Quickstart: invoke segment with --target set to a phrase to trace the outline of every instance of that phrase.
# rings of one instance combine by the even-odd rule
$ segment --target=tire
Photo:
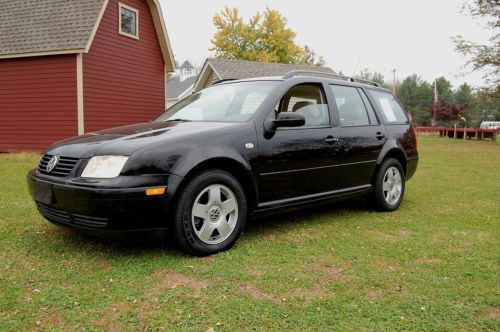
[[[189,181],[181,192],[174,211],[174,231],[175,241],[182,251],[198,256],[207,256],[231,248],[238,238],[244,228],[247,217],[247,202],[243,188],[233,176],[226,172],[219,170],[208,170],[197,175]]]
[[[405,191],[405,175],[401,164],[398,160],[391,158],[387,158],[379,168],[375,177],[373,197],[374,208],[380,211],[394,211],[399,207],[403,199]]]

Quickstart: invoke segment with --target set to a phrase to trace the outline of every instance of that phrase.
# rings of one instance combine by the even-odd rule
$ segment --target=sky
[[[288,21],[288,26],[298,35],[295,39],[297,44],[310,46],[317,54],[323,56],[327,66],[348,76],[353,76],[365,68],[382,73],[388,82],[392,81],[392,70],[396,68],[396,78],[400,80],[414,73],[431,83],[437,77],[444,76],[453,84],[454,88],[465,82],[473,86],[483,86],[482,73],[471,73],[463,68],[467,58],[455,52],[451,37],[458,35],[477,42],[486,42],[490,34],[469,16],[460,12],[464,0],[421,0],[417,1],[403,0],[343,0],[231,0],[160,0],[171,45],[176,60],[180,63],[189,59],[193,64],[201,66],[207,57],[214,56],[208,49],[212,46],[210,41],[216,31],[212,21],[213,16],[222,10],[224,6],[237,7],[246,21],[258,11],[264,11],[267,7],[278,10]]]

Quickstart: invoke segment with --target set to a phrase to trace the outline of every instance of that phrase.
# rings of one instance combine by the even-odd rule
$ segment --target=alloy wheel
[[[218,184],[213,184],[202,190],[195,200],[192,209],[192,223],[193,229],[198,239],[207,244],[217,244],[226,240],[234,231],[238,218],[238,203],[235,195],[228,187]]]

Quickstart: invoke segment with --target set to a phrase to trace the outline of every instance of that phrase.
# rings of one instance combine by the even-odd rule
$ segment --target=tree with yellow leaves
[[[220,13],[214,16],[213,21],[217,31],[211,41],[214,46],[210,50],[215,52],[216,58],[245,60],[295,64],[323,66],[325,63],[323,57],[317,57],[315,53],[307,46],[301,47],[295,43],[294,39],[297,35],[294,31],[287,27],[287,20],[276,10],[267,8],[263,13],[259,12],[246,23],[240,18],[238,8],[232,8],[226,7]]]

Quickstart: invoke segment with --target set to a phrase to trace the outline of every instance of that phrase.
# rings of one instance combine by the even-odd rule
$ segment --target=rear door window
[[[392,124],[404,123],[408,123],[408,119],[406,113],[397,100],[391,93],[380,91],[373,90],[369,90],[369,94],[373,97],[378,108],[385,123]]]
[[[372,124],[376,124],[376,120],[374,116],[369,116],[369,115],[362,98],[357,88],[337,85],[330,85],[333,94],[339,115],[341,126],[364,126]]]

